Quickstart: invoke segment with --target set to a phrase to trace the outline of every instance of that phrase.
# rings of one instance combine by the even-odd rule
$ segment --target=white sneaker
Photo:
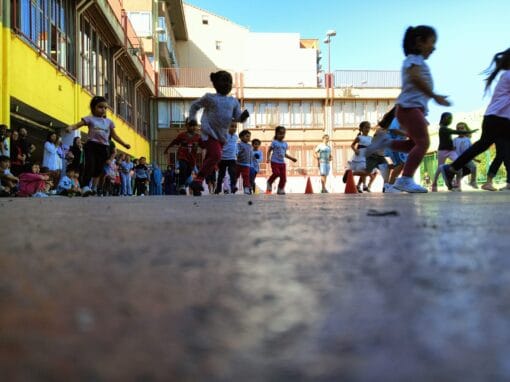
[[[385,184],[384,187],[384,193],[402,193],[402,191],[394,187],[394,185],[390,184]]]
[[[402,176],[397,179],[393,186],[395,188],[401,191],[407,192],[410,193],[427,193],[428,191],[427,189],[415,183],[413,179],[410,177],[404,177]]]
[[[286,194],[284,189],[282,188],[278,188],[277,193],[279,195],[284,195]]]
[[[386,132],[385,134],[381,134],[372,139],[372,143],[365,149],[365,157],[367,158],[376,152],[385,149],[389,147],[392,141],[392,140],[388,135]]]
[[[249,187],[244,187],[244,194],[249,195],[251,194],[251,188]]]

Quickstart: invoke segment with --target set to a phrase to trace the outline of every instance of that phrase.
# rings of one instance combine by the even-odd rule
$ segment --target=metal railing
[[[357,88],[401,88],[401,71],[377,70],[338,70],[334,72],[334,88],[341,88],[352,87]]]
[[[332,80],[335,88],[397,88],[401,87],[401,78],[400,71],[355,70],[340,70],[334,72]],[[179,87],[200,88],[211,87],[211,83],[209,77],[210,73],[219,70],[216,68],[161,68],[159,76],[159,87]],[[234,87],[245,86],[240,84],[246,73],[229,70],[234,80]],[[323,76],[317,87],[321,89],[325,87],[326,82]],[[266,82],[259,87],[268,87]]]

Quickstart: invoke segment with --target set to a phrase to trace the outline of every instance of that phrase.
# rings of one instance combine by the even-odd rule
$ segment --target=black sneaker
[[[189,186],[193,192],[193,196],[200,196],[202,195],[202,191],[204,191],[204,189],[201,183],[202,182],[194,181]]]
[[[179,190],[179,194],[182,195],[186,195],[187,193],[186,189],[185,187],[181,187]]]
[[[348,171],[350,170],[346,170],[344,173],[342,180],[344,184],[345,183],[347,182]]]
[[[444,180],[445,184],[450,191],[453,187],[453,186],[452,182],[455,176],[455,173],[449,164],[445,164],[439,167]]]

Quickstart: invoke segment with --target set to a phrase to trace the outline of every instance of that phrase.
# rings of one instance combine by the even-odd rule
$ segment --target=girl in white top
[[[492,83],[500,72],[502,72],[493,94],[491,101],[485,113],[482,124],[482,133],[480,139],[476,142],[468,149],[456,160],[450,165],[443,165],[442,170],[446,184],[450,190],[452,187],[452,180],[455,174],[474,158],[486,150],[495,143],[497,152],[502,155],[504,164],[507,171],[507,185],[501,190],[510,191],[510,48],[502,52],[497,53],[494,57],[490,66],[486,72],[488,76],[486,79],[486,92],[489,90]]]
[[[365,153],[366,149],[372,142],[372,137],[367,134],[370,132],[371,126],[370,122],[366,121],[362,121],[359,126],[359,132],[358,136],[354,139],[351,145],[351,149],[354,151],[354,155],[351,159],[350,164],[350,168],[353,172],[353,175],[359,175],[358,185],[357,183],[358,192],[362,192],[362,184],[364,190],[368,190],[368,187],[366,185],[366,176],[365,172],[366,166],[366,157]]]
[[[277,126],[275,129],[275,135],[267,154],[268,155],[267,162],[271,164],[272,174],[267,182],[266,194],[271,194],[273,182],[278,178],[280,178],[277,191],[277,195],[285,195],[286,173],[286,169],[285,158],[289,159],[294,162],[298,160],[287,153],[288,147],[288,143],[284,141],[286,130],[284,126]]]

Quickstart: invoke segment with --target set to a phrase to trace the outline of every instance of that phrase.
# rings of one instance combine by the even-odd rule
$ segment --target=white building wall
[[[244,73],[244,87],[317,87],[317,50],[300,48],[300,35],[296,33],[255,33],[226,19],[196,7],[185,4],[184,9],[188,31],[189,41],[177,41],[177,56],[180,66],[184,68],[217,68]],[[202,23],[207,18],[207,24]]]
[[[304,49],[300,48],[300,35],[297,33],[249,33],[245,49],[246,60],[245,77],[244,83],[246,87],[255,87],[259,86],[266,87],[317,87],[317,51],[314,49]]]
[[[247,37],[249,33],[248,29],[238,25],[226,19],[196,7],[184,4],[185,19],[187,25],[189,41],[177,41],[177,56],[180,67],[189,68],[218,68],[229,70],[239,71],[245,66],[244,47]],[[207,24],[202,23],[204,18],[207,18]],[[219,49],[217,49],[217,43],[219,43]]]

